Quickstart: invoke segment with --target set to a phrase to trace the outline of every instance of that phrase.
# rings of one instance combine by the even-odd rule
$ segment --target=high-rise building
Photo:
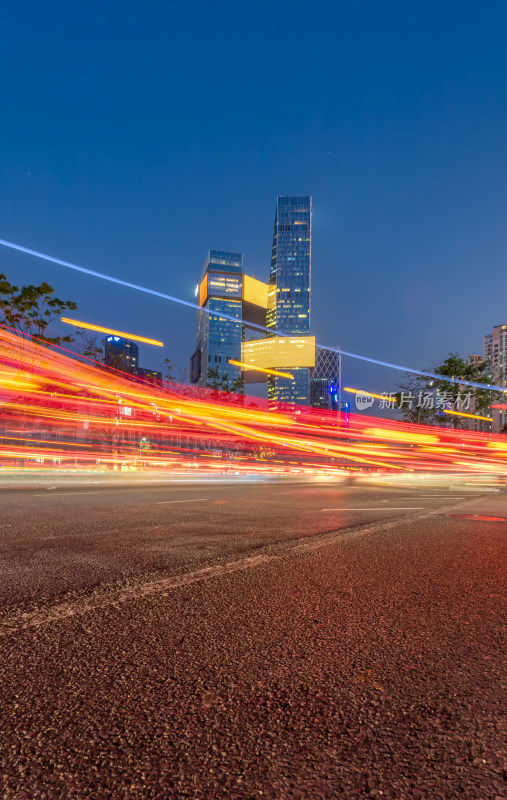
[[[507,324],[494,326],[492,332],[484,337],[484,357],[488,360],[490,367],[490,371],[489,375],[494,385],[507,387]],[[493,423],[492,428],[493,432],[498,432],[507,424],[507,417],[506,412],[498,409],[492,409]]]
[[[271,268],[269,285],[244,274],[242,254],[210,250],[205,262],[200,282],[196,289],[200,307],[197,318],[196,349],[191,359],[191,381],[201,386],[213,385],[218,377],[219,383],[227,373],[229,387],[268,380],[268,398],[275,403],[283,402],[308,405],[310,398],[310,372],[315,366],[315,338],[309,335],[310,323],[311,234],[312,202],[310,195],[277,198]],[[256,325],[267,328],[267,336],[253,339],[245,337],[245,329]]]
[[[127,372],[131,372],[138,368],[139,349],[137,344],[130,340],[117,336],[105,336],[105,350],[104,363],[108,366]]]
[[[278,196],[277,201],[273,240],[266,326],[272,332],[267,335],[275,336],[277,333],[292,339],[299,336],[308,336],[310,327],[311,250],[312,196]],[[275,376],[268,376],[268,398],[273,401],[309,405],[309,391],[310,369],[306,367],[291,368],[289,363],[281,366],[291,370],[292,379]]]
[[[338,352],[334,351],[317,348],[315,362],[315,368],[311,374],[310,385],[310,405],[317,408],[333,410],[338,410],[339,403],[340,381],[340,357]]]
[[[207,386],[213,374],[220,380],[226,375],[230,386],[241,378],[241,368],[230,364],[229,360],[241,361],[242,321],[242,297],[243,259],[242,254],[216,250],[209,250],[196,292],[201,310],[198,311],[197,320],[196,350],[191,359],[191,381],[200,386]]]

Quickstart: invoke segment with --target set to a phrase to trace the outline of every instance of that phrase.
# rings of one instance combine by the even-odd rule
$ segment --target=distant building
[[[277,331],[290,338],[309,335],[310,327],[311,251],[312,196],[278,196],[277,201],[273,239],[266,327],[274,332],[270,335],[275,336]],[[273,401],[308,405],[310,398],[310,369],[306,367],[292,368],[290,362],[280,366],[291,372],[293,379],[268,376],[268,398]]]
[[[156,383],[162,385],[162,373],[158,371],[139,367],[139,349],[137,344],[133,341],[117,336],[107,336],[105,339],[105,364],[116,369],[129,373],[146,381]]]
[[[489,361],[489,376],[495,385],[507,387],[507,324],[494,326],[492,332],[484,337],[484,357]],[[499,432],[506,424],[507,420],[506,412],[498,409],[492,409],[493,423],[492,428],[495,433]]]
[[[472,354],[474,355],[469,355],[467,359],[467,363],[473,366],[478,366],[486,361],[486,357],[476,354]]]
[[[340,358],[338,352],[316,348],[315,367],[311,374],[310,383],[310,405],[316,408],[334,410],[338,410],[340,384]]]
[[[144,380],[145,381],[159,385],[163,385],[162,376],[162,372],[145,368],[138,367],[132,370],[133,375]]]
[[[105,339],[105,352],[104,363],[108,366],[127,372],[131,372],[138,368],[139,349],[136,343],[123,337],[113,336],[107,336]]]

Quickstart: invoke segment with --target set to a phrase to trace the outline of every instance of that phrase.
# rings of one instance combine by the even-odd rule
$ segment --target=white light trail
[[[16,251],[21,252],[52,263],[117,284],[188,307],[217,315],[215,311],[211,311],[195,303],[152,289],[81,266],[0,238],[0,245]],[[459,378],[450,378],[434,373],[420,370],[360,355],[338,348],[318,344],[317,347],[326,351],[339,352],[343,355],[359,360],[396,370],[452,383],[506,393],[507,391],[505,387],[463,380]],[[248,323],[248,327],[267,333],[287,337],[291,335],[280,331],[276,331],[254,323]],[[221,311],[219,316],[237,323],[238,319]]]

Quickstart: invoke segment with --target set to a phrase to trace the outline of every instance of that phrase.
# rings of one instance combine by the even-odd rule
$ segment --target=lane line
[[[381,511],[404,510],[423,510],[427,507],[391,507],[383,506],[381,507],[357,508],[327,508],[321,509],[321,512],[346,511]]]
[[[96,491],[71,491],[67,492],[54,492],[42,494],[33,494],[32,497],[42,497],[51,498],[56,496],[79,495],[99,494],[102,492]]]
[[[260,554],[200,569],[193,572],[149,582],[97,597],[64,602],[39,611],[10,614],[0,621],[0,636],[15,635],[24,631],[89,613],[110,608],[118,610],[123,603],[139,600],[157,595],[164,597],[169,595],[169,591],[269,563],[279,561],[293,554],[309,553],[334,544],[356,539],[379,530],[390,530],[400,526],[407,526],[406,518],[397,518],[390,521],[375,520],[357,527],[349,527],[294,542],[278,542],[276,546],[280,552]],[[433,509],[412,515],[413,523],[430,518],[436,513],[442,514],[442,508],[437,512]],[[450,511],[484,499],[475,497],[467,501],[446,506],[445,510]]]
[[[157,504],[163,504],[184,503],[188,503],[204,501],[208,501],[208,498],[188,498],[190,499],[185,499],[166,501],[157,501]]]

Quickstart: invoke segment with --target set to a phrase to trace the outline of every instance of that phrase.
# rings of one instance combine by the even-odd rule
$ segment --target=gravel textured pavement
[[[287,518],[280,509],[280,536],[262,536],[248,549],[241,547],[241,531],[227,535],[221,557],[217,543],[207,559],[191,551],[204,545],[183,511],[178,519],[197,539],[188,545],[188,559],[177,558],[137,572],[111,548],[111,584],[96,586],[95,571],[77,567],[78,587],[42,578],[43,602],[36,604],[27,581],[17,593],[11,584],[5,592],[0,667],[1,796],[13,800],[176,798],[286,799],[353,798],[502,800],[507,797],[506,634],[507,522],[449,517],[445,512],[507,516],[507,497],[503,494],[480,497],[453,507],[446,497],[405,499],[406,512],[395,511],[403,502],[384,492],[394,511],[361,513],[330,511],[329,496],[312,501],[298,490],[286,497]],[[339,496],[341,506],[378,508],[380,495],[364,492]],[[29,549],[30,531],[10,527],[5,539],[6,553],[20,537]],[[89,497],[88,524],[92,527],[102,499]],[[313,529],[305,521],[305,507],[321,513]],[[255,496],[248,508],[245,526],[255,528]],[[124,548],[133,548],[130,532],[125,530]],[[268,501],[258,512],[261,530]],[[299,525],[288,517],[297,508]],[[16,566],[22,574],[27,554]]]

